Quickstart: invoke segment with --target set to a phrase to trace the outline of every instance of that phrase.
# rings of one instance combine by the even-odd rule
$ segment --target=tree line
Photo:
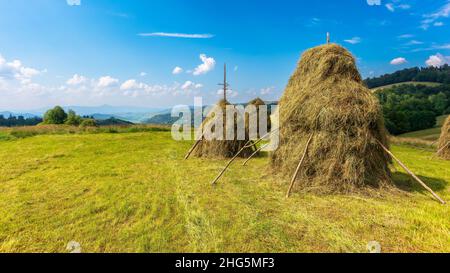
[[[4,115],[0,115],[0,127],[6,127],[25,126],[33,126],[38,124],[42,122],[43,120],[42,118],[36,117],[26,118],[23,116],[13,116],[11,115],[7,118],[4,117]]]
[[[439,83],[450,84],[450,66],[446,64],[440,67],[431,67],[421,68],[417,67],[400,70],[396,72],[390,74],[386,74],[378,77],[370,78],[365,80],[366,85],[370,88],[374,88],[387,85],[405,82],[411,81],[422,82],[434,82]]]
[[[87,117],[89,116],[82,117],[76,114],[76,112],[70,109],[67,114],[61,106],[57,106],[52,109],[48,110],[44,115],[42,124],[48,124],[61,125],[63,124],[73,126],[89,127],[93,127],[97,126],[96,120],[92,117]]]
[[[428,86],[422,85],[404,84],[376,91],[376,94],[382,106],[386,127],[391,134],[396,135],[431,128],[435,126],[437,117],[443,115],[450,114],[450,84],[445,84],[437,86]]]

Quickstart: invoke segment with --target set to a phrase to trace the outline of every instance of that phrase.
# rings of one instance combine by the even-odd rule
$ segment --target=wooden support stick
[[[251,159],[253,157],[259,152],[263,149],[269,145],[269,144],[269,143],[262,146],[255,151],[243,164],[243,166],[247,166],[246,165]]]
[[[233,162],[244,150],[244,149],[254,146],[252,145],[256,145],[260,142],[266,137],[279,129],[275,129],[265,135],[256,141],[254,142],[251,140],[249,140],[246,144],[227,164],[224,168],[219,174],[213,181],[211,184],[213,185],[217,183],[217,182],[222,176],[228,168]]]
[[[187,160],[195,149],[202,141],[204,139],[200,139],[198,140],[197,140],[190,150],[188,152],[186,156],[185,155],[185,160]]]
[[[397,161],[400,166],[418,182],[428,191],[439,201],[443,204],[445,204],[447,203],[443,200],[430,188],[418,177],[410,170],[391,152],[377,139],[378,144],[382,147],[383,150],[387,153],[396,161]]]
[[[289,198],[290,195],[292,190],[301,167],[302,166],[308,150],[311,142],[314,135],[314,133],[312,133],[307,143],[302,157],[292,178],[290,186],[286,195],[286,198]]]
[[[198,145],[203,141],[204,133],[203,133],[200,138],[200,139],[195,142],[195,143],[188,152],[184,159],[187,160]]]
[[[438,154],[450,145],[450,141],[448,142],[447,143],[447,144],[442,147],[442,148],[438,150],[436,154]]]

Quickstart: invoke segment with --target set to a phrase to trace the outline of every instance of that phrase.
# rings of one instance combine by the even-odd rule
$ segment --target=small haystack
[[[438,156],[444,159],[446,159],[450,160],[450,116],[449,116],[444,123],[438,145]]]
[[[258,97],[252,100],[247,104],[249,105],[253,105],[256,107],[256,111],[257,119],[255,120],[257,123],[256,125],[258,133],[256,137],[259,139],[263,135],[260,135],[260,106],[265,106],[266,104],[263,100]],[[267,128],[265,131],[269,132],[271,127],[270,110],[268,106],[267,109]],[[245,119],[246,125],[246,129],[248,135],[249,133],[250,125],[249,127],[250,118],[248,113],[246,113]]]
[[[291,78],[279,104],[280,140],[280,147],[271,155],[271,165],[274,172],[290,177],[298,170],[296,178],[298,187],[312,189],[322,192],[350,192],[366,186],[377,188],[391,183],[390,171],[388,166],[391,160],[388,154],[384,152],[379,143],[388,147],[387,135],[384,124],[381,108],[377,100],[363,84],[361,77],[356,67],[354,57],[344,48],[335,44],[329,44],[310,49],[304,53],[295,72]]]
[[[231,105],[227,100],[222,99],[217,103],[215,107],[220,107],[223,112],[223,127],[224,125],[223,133],[224,135],[223,140],[207,140],[203,138],[195,147],[192,153],[195,157],[214,158],[232,158],[247,144],[248,140],[237,140],[237,132],[236,117],[235,120],[235,128],[234,132],[235,140],[226,140],[226,119],[227,121],[226,112],[226,106]],[[247,157],[251,155],[254,151],[252,146],[248,146],[240,153],[239,157]],[[214,123],[214,115],[205,119],[202,124],[202,128],[205,128],[210,122]],[[214,109],[211,111],[214,112]]]

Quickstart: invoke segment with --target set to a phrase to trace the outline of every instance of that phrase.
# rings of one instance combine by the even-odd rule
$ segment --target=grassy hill
[[[253,160],[246,168],[241,166],[242,160],[237,161],[216,187],[210,186],[210,182],[224,165],[226,161],[193,159],[184,162],[183,157],[192,143],[172,141],[170,132],[137,132],[139,133],[43,135],[0,142],[0,252],[64,252],[68,242],[74,240],[81,243],[83,252],[346,252],[365,252],[367,243],[373,240],[379,241],[384,252],[450,252],[450,209],[434,200],[396,166],[393,170],[396,183],[405,191],[399,192],[382,192],[378,195],[315,195],[307,193],[296,193],[289,199],[284,198],[289,181],[268,175],[265,171],[268,161],[265,157]],[[445,199],[450,200],[450,171],[450,162],[431,158],[432,152],[396,145],[392,150]]]
[[[409,84],[414,85],[418,85],[433,86],[437,86],[441,85],[441,83],[429,82],[416,82],[410,81],[408,82],[407,82],[391,84],[379,87],[374,88],[370,89],[373,91],[371,92],[377,92],[378,90],[385,89],[396,86]]]
[[[412,132],[400,135],[399,137],[408,138],[417,138],[425,140],[435,141],[439,139],[441,132],[441,128],[443,125],[445,121],[448,116],[440,116],[437,118],[437,122],[435,127],[429,129]]]

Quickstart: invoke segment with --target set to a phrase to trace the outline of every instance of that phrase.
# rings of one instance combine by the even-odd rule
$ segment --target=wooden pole
[[[197,146],[203,141],[204,133],[202,133],[201,137],[197,140],[191,148],[186,155],[184,159],[186,160],[189,159],[190,156]]]
[[[286,198],[289,198],[290,195],[292,190],[301,167],[302,166],[308,150],[311,142],[314,135],[314,133],[312,133],[307,143],[302,157],[292,178],[290,186],[286,195]]]
[[[450,145],[450,141],[448,142],[447,143],[447,144],[442,147],[442,148],[438,150],[436,154],[438,154]]]
[[[195,149],[200,143],[201,142],[203,141],[202,137],[201,139],[197,140],[190,150],[188,152],[184,159],[186,160],[189,159],[190,156]]]
[[[396,161],[397,161],[400,166],[418,182],[428,191],[439,201],[443,204],[446,204],[446,202],[442,199],[430,188],[418,177],[410,170],[388,149],[377,139],[376,140],[378,143],[386,153],[387,153]]]
[[[269,145],[269,144],[269,143],[262,146],[255,151],[243,164],[243,166],[247,166],[246,165],[251,159],[253,157],[260,151]]]
[[[227,101],[227,84],[228,86],[227,82],[226,67],[226,62],[224,65],[224,100]]]
[[[278,128],[274,130],[273,130],[262,137],[255,142],[252,143],[252,140],[249,140],[242,148],[227,164],[224,168],[219,174],[213,181],[211,184],[213,185],[217,183],[217,182],[222,176],[228,168],[233,162],[242,152],[245,149],[254,146],[252,145],[256,145],[260,142],[266,137],[276,131],[280,129]],[[251,143],[253,144],[250,144]]]

